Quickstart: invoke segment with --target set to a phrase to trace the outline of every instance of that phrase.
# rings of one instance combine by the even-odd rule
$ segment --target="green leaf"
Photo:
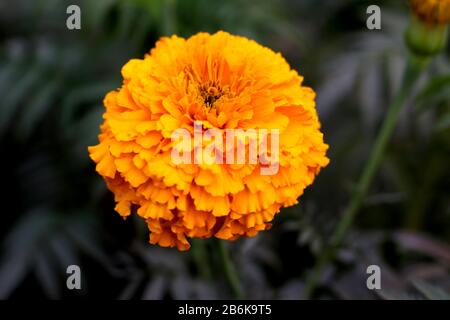
[[[90,83],[86,85],[81,86],[74,89],[66,96],[62,103],[61,125],[64,129],[71,124],[75,120],[74,118],[77,113],[78,108],[83,104],[97,102],[100,104],[104,97],[107,92],[114,88],[114,83]]]
[[[41,80],[42,70],[41,65],[35,65],[28,69],[22,76],[18,75],[23,72],[19,66],[13,65],[12,64],[11,69],[4,70],[0,76],[0,94],[3,98],[0,109],[0,136],[5,132],[11,123],[13,117],[17,111],[20,101],[26,97],[29,90]]]
[[[38,249],[38,239],[48,228],[50,221],[50,214],[43,208],[38,208],[21,218],[17,224],[8,235],[3,243],[5,252],[0,264],[0,299],[6,298],[18,287],[29,271],[32,265],[33,253]]]
[[[441,75],[432,79],[424,89],[419,94],[416,99],[417,106],[417,110],[422,111],[431,106],[450,101],[450,75]]]
[[[80,258],[77,254],[76,249],[74,245],[74,242],[69,239],[62,231],[50,239],[49,245],[49,249],[54,256],[56,260],[59,264],[60,269],[66,271],[67,266],[72,265],[80,265]]]
[[[119,16],[117,26],[117,39],[126,39],[132,32],[133,24],[137,21],[135,20],[136,16],[135,14],[136,12],[135,7],[131,6],[130,7],[130,3],[124,2],[122,2],[119,7]]]
[[[117,0],[100,0],[94,1],[86,0],[82,2],[82,14],[86,13],[85,14],[87,28],[96,31],[102,26],[109,10],[116,4]]]
[[[56,79],[46,83],[42,87],[38,89],[36,95],[29,100],[31,100],[28,105],[24,106],[24,110],[21,114],[19,121],[17,125],[17,134],[20,139],[24,140],[28,139],[35,129],[37,125],[45,116],[53,105],[54,101],[54,98],[57,93],[59,86],[59,81]]]
[[[52,299],[58,299],[60,296],[60,288],[57,269],[56,271],[53,257],[50,256],[46,249],[48,248],[43,248],[35,253],[34,261],[35,267],[34,271],[37,278],[47,296]]]
[[[76,140],[78,145],[84,147],[97,143],[97,137],[99,133],[99,128],[102,122],[102,115],[105,109],[101,106],[93,106],[87,114],[74,125],[76,136]]]
[[[398,292],[391,290],[387,290],[384,289],[380,290],[375,290],[375,292],[381,299],[386,300],[422,300],[415,296],[409,294],[405,292]]]
[[[141,0],[134,0],[134,3],[140,7],[144,9],[146,9],[150,16],[151,17],[149,18],[158,23],[162,20],[161,14],[164,4],[164,0],[155,0],[151,1]]]
[[[450,300],[450,295],[445,292],[440,288],[421,280],[416,280],[412,282],[412,283],[414,287],[428,299],[433,300]]]
[[[29,269],[30,265],[30,260],[28,255],[24,253],[20,254],[10,255],[4,257],[0,265],[0,299],[5,299],[16,289],[27,273]]]
[[[437,123],[435,124],[434,129],[437,131],[443,131],[449,128],[450,128],[450,113],[447,113],[439,119]]]

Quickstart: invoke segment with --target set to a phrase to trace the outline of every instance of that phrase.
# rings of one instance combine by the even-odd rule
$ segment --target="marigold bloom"
[[[307,186],[311,184],[321,168],[329,163],[326,153],[328,146],[324,143],[314,102],[315,94],[312,89],[301,85],[303,78],[293,71],[279,53],[275,53],[251,40],[223,32],[212,34],[200,33],[188,39],[178,37],[162,38],[144,59],[132,59],[122,68],[123,84],[119,90],[108,93],[104,99],[105,111],[98,145],[89,148],[90,157],[97,163],[96,170],[106,181],[108,188],[115,194],[116,210],[123,217],[130,216],[133,207],[147,223],[150,233],[150,242],[165,247],[177,246],[179,250],[187,250],[190,246],[187,238],[203,238],[214,237],[231,240],[244,236],[254,236],[260,231],[270,228],[270,223],[281,208],[294,205]],[[260,164],[174,164],[171,160],[172,143],[171,135],[178,127],[193,131],[194,121],[202,121],[203,128],[280,129],[279,141],[280,151],[278,173],[271,175],[260,175]]]
[[[450,23],[450,0],[410,0],[410,4],[413,11],[419,19],[429,24],[439,24],[444,25]]]

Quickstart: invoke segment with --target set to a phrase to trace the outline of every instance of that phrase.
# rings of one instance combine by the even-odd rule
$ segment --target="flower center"
[[[208,108],[212,108],[214,105],[215,101],[217,101],[223,94],[221,87],[214,84],[210,84],[200,88],[200,93],[203,99],[204,103]]]

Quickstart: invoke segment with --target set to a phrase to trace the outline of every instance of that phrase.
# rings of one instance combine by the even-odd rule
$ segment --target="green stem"
[[[428,164],[421,173],[422,175],[420,186],[412,198],[411,205],[408,207],[406,219],[406,228],[413,230],[420,230],[424,223],[426,211],[426,206],[433,195],[432,190],[439,178],[444,174],[443,170],[447,170],[447,166],[443,163],[441,155],[434,153],[428,161]]]
[[[168,0],[163,3],[163,12],[162,10],[163,18],[163,22],[162,26],[163,34],[167,36],[169,36],[177,33],[178,29],[176,18],[176,14],[177,0]]]
[[[340,247],[347,231],[353,222],[361,206],[373,179],[379,167],[389,141],[391,137],[399,116],[402,107],[410,94],[411,90],[422,72],[428,64],[428,59],[420,59],[412,56],[408,61],[404,74],[401,88],[389,109],[371,152],[370,157],[354,190],[350,200],[349,204],[344,211],[341,219],[331,237],[329,245],[320,256],[315,266],[307,280],[305,291],[306,298],[309,298],[313,294],[323,270],[326,265],[333,259],[337,249]]]
[[[240,299],[244,297],[243,291],[242,291],[239,279],[233,263],[230,257],[228,249],[225,245],[225,241],[221,240],[217,241],[221,261],[224,269],[227,280],[233,292],[235,298]]]
[[[207,279],[211,279],[211,271],[206,250],[206,244],[204,239],[192,239],[191,244],[192,242],[192,255],[196,266],[199,273],[202,278]]]

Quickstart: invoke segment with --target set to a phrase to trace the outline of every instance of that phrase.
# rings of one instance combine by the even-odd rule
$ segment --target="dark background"
[[[295,207],[284,210],[276,219],[272,229],[253,238],[234,241],[228,245],[247,298],[299,299],[303,297],[305,280],[348,201],[350,192],[367,158],[376,133],[390,102],[398,88],[407,50],[403,41],[403,32],[410,18],[407,1],[321,0],[234,0],[222,1],[200,0],[68,1],[46,0],[0,0],[0,168],[1,172],[0,273],[0,298],[61,298],[94,299],[228,298],[232,297],[214,248],[214,240],[201,240],[207,251],[206,256],[198,256],[195,251],[183,252],[148,245],[148,231],[143,221],[132,218],[125,221],[113,211],[114,201],[88,157],[87,146],[96,144],[105,93],[121,85],[120,68],[130,58],[142,58],[160,36],[175,34],[186,37],[201,31],[223,30],[252,38],[282,54],[317,92],[317,105],[331,161]],[[369,195],[335,260],[328,265],[315,298],[346,299],[419,299],[445,297],[450,290],[450,102],[450,65],[448,51],[435,59],[405,108]],[[72,264],[80,265],[82,272],[82,291],[69,291],[66,287],[66,267]],[[371,264],[380,265],[382,273],[382,291],[369,291],[366,286],[366,267]],[[377,3],[382,9],[382,30],[369,31],[366,27],[366,7]],[[66,6],[76,3],[81,7],[81,30],[66,29]]]

